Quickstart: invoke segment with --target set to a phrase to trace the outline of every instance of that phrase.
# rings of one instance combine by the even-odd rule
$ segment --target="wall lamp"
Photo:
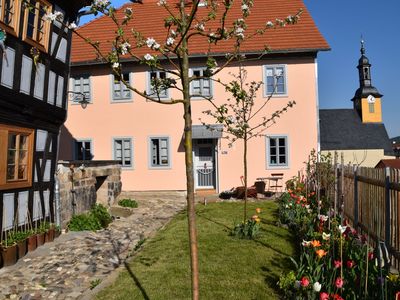
[[[85,94],[81,92],[68,91],[68,95],[69,93],[71,96],[71,100],[76,103],[79,103],[84,110],[86,108],[88,103],[90,103],[87,99]]]

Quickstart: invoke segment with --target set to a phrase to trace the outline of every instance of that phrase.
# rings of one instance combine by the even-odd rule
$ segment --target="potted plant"
[[[37,229],[37,245],[38,247],[44,244],[45,242],[45,235],[47,231],[45,222],[41,222],[39,227]]]
[[[46,222],[46,226],[47,230],[45,236],[45,242],[52,242],[54,240],[55,234],[55,225],[51,223]]]
[[[0,251],[3,264],[3,267],[10,266],[16,263],[17,259],[17,246],[15,241],[12,236],[7,236],[7,233],[5,239],[1,241],[0,246]]]
[[[32,230],[27,231],[27,236],[28,234],[27,240],[28,248],[28,252],[34,251],[37,247],[37,236],[36,231]]]
[[[27,238],[29,234],[29,231],[24,230],[20,231],[15,230],[11,232],[10,235],[15,241],[17,245],[17,259],[19,259],[26,255],[27,251]]]

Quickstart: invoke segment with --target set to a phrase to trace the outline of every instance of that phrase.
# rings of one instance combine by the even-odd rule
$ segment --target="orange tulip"
[[[256,213],[259,214],[261,213],[261,208],[256,208]]]
[[[327,254],[328,252],[322,249],[320,249],[316,251],[317,256],[320,258],[321,258]]]
[[[311,240],[311,245],[314,247],[320,247],[321,245],[320,241],[318,240],[313,240],[312,242]]]

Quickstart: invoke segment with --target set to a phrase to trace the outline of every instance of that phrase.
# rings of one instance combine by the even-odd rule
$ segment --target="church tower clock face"
[[[368,103],[375,103],[375,99],[376,100],[374,96],[373,95],[369,95],[367,98]]]

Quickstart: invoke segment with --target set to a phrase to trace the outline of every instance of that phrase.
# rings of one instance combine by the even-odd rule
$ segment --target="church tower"
[[[354,108],[358,113],[363,123],[382,123],[381,97],[382,96],[375,87],[372,86],[371,81],[371,65],[368,59],[365,55],[364,41],[362,39],[361,44],[361,56],[358,63],[359,79],[360,86],[357,90],[354,97],[352,99]]]

